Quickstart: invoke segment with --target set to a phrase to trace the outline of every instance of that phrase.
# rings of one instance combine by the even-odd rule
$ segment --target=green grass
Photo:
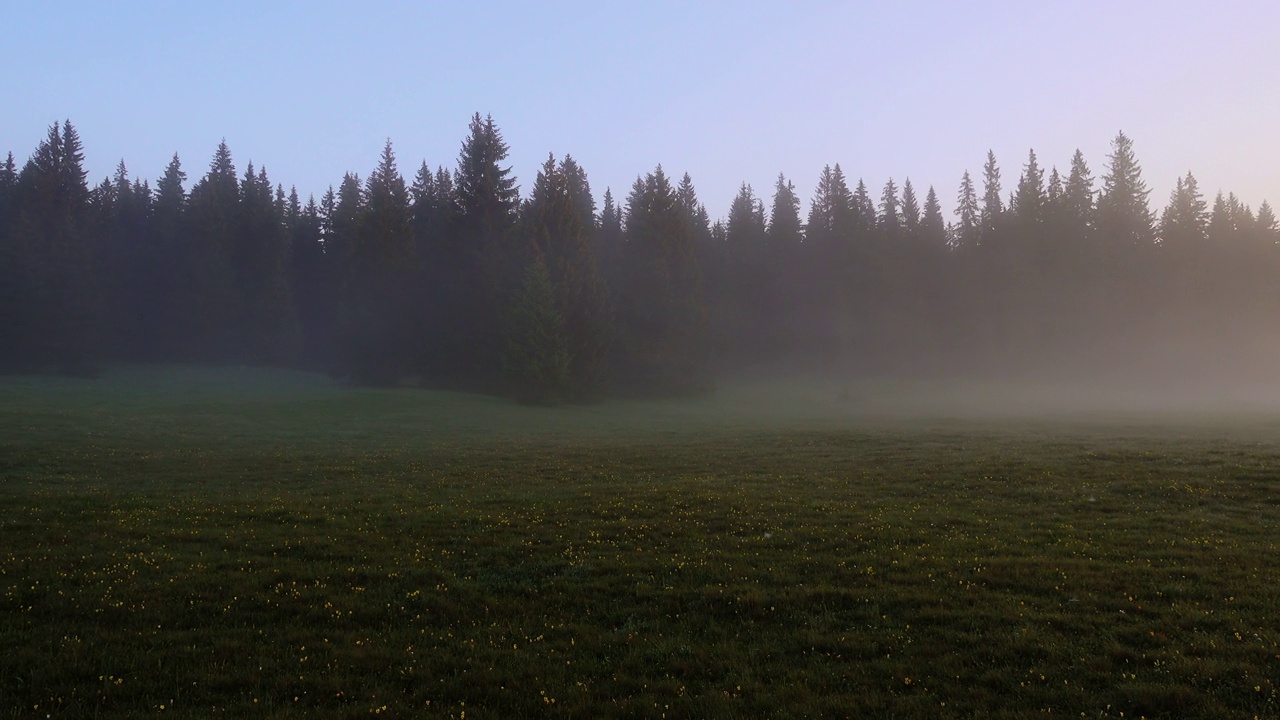
[[[1085,404],[1048,418],[1031,402],[998,412],[977,402],[996,390],[865,383],[848,393],[819,383],[734,383],[710,399],[536,409],[487,398],[412,389],[352,390],[303,373],[222,369],[129,368],[96,380],[0,378],[0,714],[16,717],[254,716],[679,717],[1230,717],[1280,717],[1280,419],[1254,409],[1245,419],[1221,409],[1192,419],[1159,407],[1098,419]]]

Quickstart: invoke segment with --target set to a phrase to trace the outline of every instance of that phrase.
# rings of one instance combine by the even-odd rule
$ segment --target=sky
[[[713,218],[721,218],[744,181],[768,201],[779,172],[794,181],[805,209],[823,165],[839,163],[853,182],[862,177],[877,199],[886,179],[911,180],[921,199],[932,184],[949,215],[964,170],[979,178],[988,149],[997,154],[1007,197],[1033,148],[1042,166],[1065,170],[1078,147],[1099,179],[1118,130],[1132,138],[1157,212],[1165,206],[1176,178],[1193,171],[1206,195],[1233,190],[1246,204],[1280,203],[1280,4],[1271,0],[1163,1],[771,2],[322,2],[101,2],[0,1],[0,148],[24,162],[55,120],[70,119],[82,136],[91,183],[110,175],[122,158],[133,176],[156,180],[176,151],[192,183],[205,172],[218,142],[225,138],[241,173],[250,160],[274,181],[318,197],[350,170],[366,177],[389,138],[408,181],[422,162],[453,168],[473,113],[491,114],[511,148],[509,161],[524,193],[549,153],[570,154],[585,168],[598,200],[607,186],[622,200],[636,177],[660,164],[672,176],[688,172]]]

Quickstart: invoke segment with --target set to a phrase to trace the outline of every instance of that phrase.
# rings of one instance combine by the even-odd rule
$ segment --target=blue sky
[[[660,163],[673,175],[689,171],[713,218],[723,215],[742,181],[769,198],[779,171],[794,181],[805,204],[823,164],[839,162],[851,178],[864,178],[877,197],[886,179],[910,177],[921,196],[932,183],[949,211],[964,169],[978,174],[988,148],[997,153],[1008,195],[1032,147],[1043,165],[1064,168],[1077,147],[1101,177],[1111,139],[1119,129],[1132,137],[1158,212],[1176,177],[1193,170],[1207,194],[1232,189],[1249,205],[1280,202],[1280,2],[804,2],[370,2],[43,2],[15,0],[1,6],[0,147],[24,161],[53,121],[70,117],[85,140],[92,182],[102,179],[122,157],[133,175],[155,180],[176,150],[193,183],[224,136],[241,171],[250,159],[277,181],[317,196],[349,170],[366,176],[388,137],[408,178],[422,161],[452,168],[472,112],[492,113],[512,149],[511,163],[524,190],[548,152],[572,154],[585,167],[598,198],[608,185],[623,198],[635,177]]]

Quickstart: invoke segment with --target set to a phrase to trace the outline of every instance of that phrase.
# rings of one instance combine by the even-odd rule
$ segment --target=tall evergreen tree
[[[705,205],[699,200],[689,173],[685,171],[676,190],[676,194],[678,202],[683,211],[685,222],[689,225],[695,248],[705,247],[712,242],[711,223]]]
[[[1273,209],[1268,201],[1264,200],[1260,205],[1255,220],[1255,231],[1258,237],[1259,244],[1265,247],[1272,248],[1280,241],[1280,225]]]
[[[17,222],[13,232],[17,236],[18,316],[14,329],[13,364],[21,367],[53,369],[63,373],[83,374],[96,372],[103,344],[98,276],[89,230],[89,190],[83,165],[83,148],[77,132],[69,121],[53,125],[24,167],[16,185]]]
[[[504,166],[510,150],[490,115],[482,119],[478,112],[472,118],[468,136],[461,147],[455,179],[455,190],[458,202],[457,234],[465,253],[457,272],[456,297],[450,297],[447,305],[458,309],[452,327],[444,338],[457,351],[448,366],[454,373],[471,376],[473,382],[488,384],[493,377],[502,334],[502,314],[509,294],[519,282],[521,271],[529,259],[520,246],[514,231],[518,217],[519,191],[509,166]]]
[[[294,189],[290,196],[291,220],[289,227],[291,282],[299,329],[302,366],[322,368],[334,352],[333,337],[337,314],[337,298],[334,292],[333,274],[325,250],[323,223],[320,207],[312,195],[305,206],[299,203]]]
[[[1170,197],[1170,201],[1162,216],[1160,225],[1161,245],[1171,251],[1186,253],[1202,247],[1206,236],[1208,216],[1207,206],[1199,190],[1197,181],[1189,171],[1184,178],[1178,178]]]
[[[1147,200],[1149,192],[1132,148],[1132,141],[1121,131],[1113,141],[1108,171],[1103,180],[1103,189],[1098,201],[1098,229],[1107,242],[1133,246],[1148,245],[1153,238],[1153,221]]]
[[[1064,229],[1067,234],[1081,241],[1087,239],[1095,223],[1095,201],[1092,174],[1081,151],[1077,149],[1073,155],[1069,174],[1063,190],[1062,205]]]
[[[762,201],[756,197],[750,184],[743,183],[730,206],[726,229],[726,240],[730,250],[730,257],[737,263],[758,264],[764,261],[766,241],[766,226]]]
[[[1001,174],[993,151],[989,150],[983,172],[984,192],[980,218],[981,223],[980,235],[983,242],[989,242],[994,238],[1000,224],[1004,211],[1003,205],[1000,194],[1001,188]]]
[[[622,335],[620,363],[625,381],[636,391],[655,393],[684,393],[705,390],[711,381],[706,334],[706,314],[702,293],[701,275],[696,258],[694,228],[690,222],[687,203],[683,203],[660,166],[643,178],[637,178],[627,203],[623,268],[618,309]]]
[[[897,238],[903,223],[902,217],[899,207],[899,200],[896,185],[891,177],[886,183],[882,191],[879,216],[879,228],[886,239],[893,240]]]
[[[157,296],[156,289],[161,268],[156,264],[158,253],[151,227],[151,194],[148,186],[130,181],[125,162],[121,160],[112,179],[103,183],[93,194],[92,202],[96,211],[96,244],[100,260],[98,266],[103,289],[104,320],[111,333],[112,352],[116,356],[131,360],[150,359],[155,356],[155,330],[163,299]]]
[[[921,242],[927,247],[941,249],[945,247],[947,240],[946,225],[943,217],[939,200],[933,186],[929,186],[923,209],[923,216],[920,223],[919,234]]]
[[[290,276],[290,241],[284,216],[286,209],[283,192],[274,193],[264,167],[256,171],[251,161],[240,183],[237,230],[232,246],[232,266],[236,279],[239,316],[236,320],[238,359],[257,364],[278,364],[295,358],[299,339]]]
[[[18,332],[23,311],[23,299],[26,281],[24,257],[15,232],[18,182],[19,177],[13,154],[9,152],[5,161],[0,167],[0,371],[19,365],[21,337]]]
[[[616,277],[618,260],[622,251],[622,209],[616,204],[610,188],[605,189],[598,227],[593,238],[593,253],[602,276],[611,281]]]
[[[800,218],[800,200],[795,191],[794,184],[789,181],[780,173],[776,182],[767,231],[767,242],[774,259],[792,257],[799,251],[799,247],[803,239],[803,228]]]
[[[1031,150],[1019,181],[1012,205],[1012,210],[1024,229],[1038,226],[1044,219],[1044,211],[1046,203],[1043,172],[1039,167],[1034,150]]]
[[[590,191],[585,172],[568,156],[557,165],[554,156],[550,156],[536,177],[531,195],[523,210],[523,231],[529,243],[533,259],[526,270],[522,293],[516,300],[514,316],[518,322],[509,323],[508,332],[518,338],[528,336],[530,319],[549,317],[537,307],[521,307],[520,303],[541,303],[541,274],[545,274],[551,289],[553,307],[560,320],[558,331],[564,335],[556,347],[563,347],[567,364],[564,375],[551,376],[540,371],[530,374],[507,359],[506,370],[518,395],[531,393],[545,400],[584,400],[599,398],[605,390],[606,352],[610,341],[608,300],[605,286],[597,270],[591,251],[591,241],[594,228],[593,202],[588,202]],[[558,386],[537,390],[527,387],[527,382],[539,377],[554,379]],[[549,326],[538,330],[542,335],[550,331]],[[539,358],[531,357],[529,362],[542,363]]]
[[[571,364],[572,358],[565,318],[560,309],[554,285],[542,256],[536,255],[525,272],[519,292],[514,296],[506,330],[502,366],[512,393],[520,401],[532,404],[551,405],[563,402],[570,398],[573,391]]]
[[[408,188],[398,169],[392,143],[388,140],[384,146],[378,165],[365,181],[361,206],[353,217],[352,244],[348,250],[346,290],[339,312],[339,358],[341,371],[356,382],[379,385],[394,384],[411,370],[418,356],[412,283],[416,266],[412,215]],[[356,192],[345,181],[339,197]]]
[[[758,322],[770,307],[769,290],[773,284],[775,265],[769,261],[767,254],[767,235],[763,204],[749,183],[743,183],[731,204],[725,227],[725,244],[728,260],[728,280],[717,294],[719,302],[711,305],[714,322],[720,327],[728,346],[728,355],[740,361],[757,359],[767,341]]]
[[[869,195],[869,191],[864,181],[860,178],[852,194],[851,205],[851,217],[836,224],[847,229],[838,233],[846,238],[846,242],[860,242],[869,239],[877,226],[878,218],[875,204]],[[837,163],[835,171],[841,184],[843,184],[843,176]]]
[[[239,356],[237,321],[242,317],[241,299],[238,295],[232,255],[238,240],[239,184],[229,148],[224,140],[218,146],[207,172],[192,188],[189,198],[183,257],[184,305],[189,313],[183,326],[187,332],[185,342],[187,358],[204,361],[227,361]]]
[[[919,233],[921,218],[921,209],[913,185],[908,177],[904,182],[902,193],[901,215],[904,229],[909,238],[915,239]]]
[[[963,174],[956,204],[955,213],[958,219],[955,235],[955,244],[961,248],[970,248],[975,246],[980,242],[981,224],[981,216],[974,185],[967,169]]]
[[[815,248],[835,246],[844,248],[852,239],[855,214],[854,198],[849,189],[840,165],[824,167],[813,197],[806,227],[806,238]]]

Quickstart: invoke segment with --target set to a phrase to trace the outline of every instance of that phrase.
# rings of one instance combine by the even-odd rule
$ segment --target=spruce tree
[[[100,312],[99,279],[88,226],[90,193],[83,168],[83,147],[74,128],[69,121],[51,126],[47,136],[23,168],[16,185],[17,223],[13,231],[18,238],[19,307],[15,328],[15,364],[30,369],[49,369],[68,374],[95,374],[103,342]]]
[[[851,196],[849,217],[836,223],[844,230],[837,230],[837,234],[846,238],[846,242],[857,243],[865,243],[871,236],[877,225],[877,214],[875,204],[871,198],[865,182],[860,178]],[[843,185],[843,175],[838,164],[835,167],[835,173],[839,184]]]
[[[1255,232],[1258,238],[1258,243],[1264,247],[1273,248],[1280,240],[1280,225],[1273,209],[1268,201],[1264,200],[1260,205],[1255,220]]]
[[[521,270],[529,259],[520,247],[514,232],[518,217],[519,191],[509,166],[504,166],[509,149],[491,116],[483,118],[476,112],[460,151],[455,178],[455,190],[458,206],[457,239],[461,247],[460,267],[456,269],[456,296],[448,298],[447,307],[456,308],[454,324],[446,341],[457,352],[447,366],[482,386],[492,384],[502,328],[501,314],[509,295],[520,281]]]
[[[980,217],[980,234],[982,243],[990,243],[995,237],[1000,225],[1004,211],[1003,205],[1000,194],[1001,186],[1001,174],[993,151],[989,150],[983,170],[984,192]]]
[[[780,173],[775,184],[775,192],[773,197],[766,236],[771,258],[775,260],[794,257],[803,241],[803,228],[800,217],[801,204],[793,184]]]
[[[562,387],[555,393],[565,400],[590,400],[602,396],[605,388],[606,354],[610,339],[610,321],[606,289],[591,254],[591,240],[594,224],[592,206],[583,198],[590,193],[585,171],[568,157],[558,164],[551,155],[536,177],[531,195],[523,210],[522,227],[535,263],[542,267],[526,269],[524,291],[514,302],[541,302],[539,294],[529,295],[530,270],[545,274],[552,289],[554,308],[561,321],[562,343],[568,364]],[[525,325],[518,323],[509,327],[509,332],[525,333]],[[505,365],[508,375],[513,371],[509,356]],[[537,317],[537,309],[529,309]]]
[[[886,183],[882,191],[879,216],[879,228],[883,236],[889,240],[896,240],[903,222],[900,210],[897,188],[891,177]]]
[[[777,179],[766,232],[766,260],[770,267],[769,286],[760,290],[766,298],[767,309],[761,319],[762,333],[774,357],[793,350],[800,338],[796,326],[803,309],[800,300],[803,296],[806,279],[801,258],[805,249],[804,231],[800,216],[801,202],[792,183],[780,173]]]
[[[1141,169],[1133,152],[1132,141],[1121,131],[1113,141],[1108,171],[1103,180],[1103,187],[1097,206],[1099,231],[1106,242],[1122,246],[1141,246],[1149,244],[1154,237],[1152,216],[1147,201],[1149,190],[1142,178]]]
[[[758,324],[772,304],[771,289],[774,285],[776,265],[767,256],[767,237],[763,206],[750,184],[743,182],[730,206],[724,230],[724,245],[728,259],[727,280],[712,299],[711,307],[715,323],[720,329],[729,356],[739,362],[757,360],[766,341],[764,329]]]
[[[188,176],[182,169],[179,157],[175,152],[157,184],[152,213],[152,228],[157,266],[155,300],[157,304],[154,331],[154,350],[156,359],[171,362],[186,358],[186,335],[183,324],[189,320],[184,304],[189,299],[187,277],[188,246],[186,242],[187,196],[184,186]]]
[[[813,197],[806,227],[806,239],[816,248],[834,247],[843,248],[852,240],[856,212],[854,198],[848,187],[840,165],[824,167]]]
[[[290,215],[292,219],[289,226],[290,254],[290,274],[299,332],[300,363],[306,368],[323,368],[333,353],[333,335],[337,311],[336,297],[333,291],[332,272],[325,250],[322,214],[313,195],[304,206],[296,200],[296,189],[290,196]]]
[[[915,239],[919,232],[921,220],[921,209],[913,185],[908,177],[904,182],[902,190],[901,216],[904,229],[909,239]]]
[[[1160,224],[1161,246],[1171,252],[1188,253],[1202,247],[1206,236],[1208,217],[1207,206],[1199,190],[1197,181],[1189,171],[1184,178],[1178,178],[1171,194],[1169,204],[1164,210]]]
[[[376,385],[394,384],[411,370],[417,358],[413,287],[415,260],[412,216],[408,189],[398,169],[392,144],[389,139],[384,146],[378,165],[368,176],[361,194],[362,204],[352,217],[351,244],[347,250],[346,287],[339,313],[338,343],[341,372],[355,382]],[[345,181],[339,196],[355,194]]]
[[[697,392],[708,388],[711,380],[706,333],[706,312],[703,300],[701,274],[697,263],[694,228],[690,221],[688,203],[681,200],[660,166],[643,178],[637,178],[628,200],[624,232],[626,238],[618,303],[620,325],[619,364],[624,380],[634,391],[660,394]]]
[[[570,399],[573,389],[571,374],[572,358],[565,318],[560,309],[554,285],[542,257],[536,255],[525,272],[520,290],[513,299],[504,333],[506,340],[502,361],[503,370],[512,394],[520,401],[532,404],[547,405],[557,404]]]
[[[188,202],[188,220],[183,251],[184,303],[189,315],[183,324],[187,332],[185,343],[188,358],[201,361],[228,361],[241,357],[240,334],[236,323],[243,317],[242,300],[237,291],[233,257],[239,236],[239,184],[229,148],[224,140],[218,146],[207,172],[192,188]]]
[[[22,254],[14,231],[16,222],[18,175],[13,153],[9,152],[5,161],[0,167],[0,372],[13,368],[19,364],[21,338],[17,332],[20,322],[20,314],[23,310],[23,293],[26,280]]]
[[[232,266],[236,281],[239,316],[236,320],[238,360],[256,364],[278,364],[296,357],[298,338],[297,322],[290,279],[290,242],[284,217],[286,208],[282,192],[275,194],[264,167],[256,171],[251,161],[240,183],[240,199],[237,215],[237,231],[232,247]]]
[[[1012,211],[1024,230],[1036,227],[1044,220],[1044,211],[1046,203],[1043,172],[1039,167],[1034,150],[1031,150],[1019,181],[1012,204]]]
[[[711,237],[709,216],[704,204],[699,201],[690,175],[685,171],[676,190],[677,199],[683,211],[686,223],[690,226],[695,246],[700,246],[710,241]]]
[[[981,236],[981,216],[974,185],[967,169],[963,174],[956,204],[955,213],[958,219],[955,234],[955,245],[960,248],[970,248],[979,244]]]
[[[924,246],[940,250],[946,246],[947,240],[946,224],[943,217],[939,200],[933,186],[929,186],[923,209],[923,216],[920,222],[919,233],[920,241]]]
[[[1073,238],[1079,243],[1087,240],[1095,224],[1095,201],[1093,185],[1094,179],[1081,151],[1077,149],[1073,155],[1068,178],[1063,189],[1062,206],[1064,230],[1068,236]]]
[[[593,253],[600,273],[611,284],[616,280],[618,259],[622,249],[622,209],[617,206],[610,188],[606,188],[603,198],[603,204],[597,229],[593,237]]]

